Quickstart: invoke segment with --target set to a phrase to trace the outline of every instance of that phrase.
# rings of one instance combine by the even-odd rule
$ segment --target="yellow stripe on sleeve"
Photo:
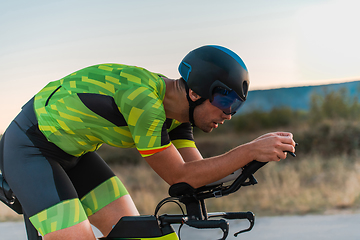
[[[196,148],[195,142],[190,140],[184,139],[176,139],[178,140],[173,140],[172,142],[173,144],[177,149],[189,147]]]

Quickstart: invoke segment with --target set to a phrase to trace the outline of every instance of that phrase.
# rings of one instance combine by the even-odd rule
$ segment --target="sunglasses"
[[[218,87],[214,88],[211,100],[211,104],[222,110],[226,115],[234,115],[239,108],[241,107],[244,102],[238,95],[235,91],[226,89],[221,87]]]

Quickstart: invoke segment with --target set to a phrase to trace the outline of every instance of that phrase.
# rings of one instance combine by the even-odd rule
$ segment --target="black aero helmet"
[[[207,99],[213,101],[215,92],[225,95],[229,94],[236,95],[237,101],[234,108],[224,112],[227,114],[234,114],[236,111],[246,99],[249,85],[248,71],[242,59],[234,52],[224,47],[213,45],[206,45],[193,50],[186,55],[179,66],[179,72],[186,83],[187,87],[191,89],[203,98],[198,102],[192,102],[188,95],[190,107],[190,120],[193,124],[193,109]]]

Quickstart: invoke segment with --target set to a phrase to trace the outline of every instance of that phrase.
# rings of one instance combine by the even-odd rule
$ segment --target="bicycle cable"
[[[185,223],[181,223],[178,230],[178,236],[179,240],[181,240],[180,231],[181,229],[184,224]]]
[[[160,202],[159,203],[156,207],[155,211],[154,216],[157,217],[158,212],[162,206],[163,206],[167,203],[171,202],[176,203],[179,207],[183,215],[185,216],[184,210],[183,209],[181,205],[176,201],[180,199],[177,197],[168,197],[164,199]]]
[[[165,204],[170,202],[175,203],[178,205],[181,211],[183,216],[186,216],[184,211],[182,207],[179,202],[176,202],[180,199],[177,197],[168,197],[164,199],[157,205],[154,215],[158,220],[158,216],[157,215],[161,207],[165,205]],[[184,224],[182,221],[181,223],[178,230],[178,234],[179,240],[181,240],[180,233],[180,231],[182,227]]]

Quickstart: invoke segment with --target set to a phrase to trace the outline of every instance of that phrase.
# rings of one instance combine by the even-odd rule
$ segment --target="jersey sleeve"
[[[171,145],[170,139],[167,131],[165,122],[166,118],[165,111],[162,103],[165,92],[165,84],[163,80],[159,80],[158,76],[149,72],[136,69],[122,72],[120,76],[127,79],[122,79],[123,82],[127,81],[128,88],[123,88],[116,93],[114,97],[115,101],[127,124],[131,135],[138,150],[143,157],[147,157],[164,150]]]
[[[169,136],[171,140],[171,141],[177,149],[189,147],[197,148],[196,147],[193,135],[193,129],[190,123],[183,123],[170,130],[169,132]]]

